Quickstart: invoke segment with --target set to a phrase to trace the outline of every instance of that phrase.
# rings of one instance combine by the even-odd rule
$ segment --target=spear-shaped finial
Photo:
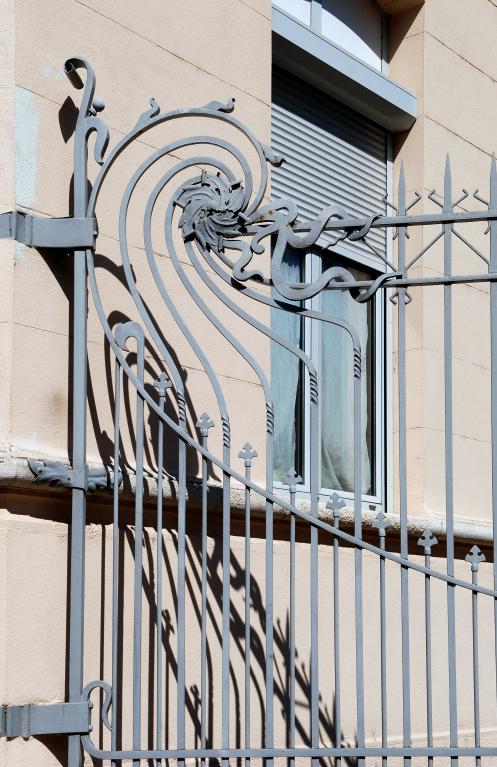
[[[447,152],[445,164],[444,179],[444,204],[443,209],[448,212],[452,211],[452,180],[450,158]]]
[[[470,562],[472,572],[478,572],[479,564],[482,562],[486,561],[486,557],[481,551],[478,546],[474,545],[473,546],[465,557],[466,561]]]
[[[422,534],[418,541],[418,545],[423,547],[424,552],[425,556],[431,556],[431,549],[433,546],[438,544],[438,540],[436,538],[429,529],[425,529]]]
[[[346,506],[345,502],[335,491],[328,500],[326,504],[326,508],[333,510],[333,517],[338,518],[340,513],[340,509]]]
[[[205,411],[197,421],[196,426],[200,429],[202,437],[207,437],[209,429],[215,426],[213,421]]]
[[[384,538],[386,534],[386,529],[390,524],[387,515],[381,510],[380,510],[374,520],[372,526],[378,529],[379,534],[380,538]]]
[[[154,383],[154,387],[159,391],[160,396],[164,396],[167,389],[172,387],[171,381],[165,372],[161,372],[157,379],[156,379]]]
[[[297,485],[302,483],[302,479],[300,475],[299,476],[293,467],[287,473],[285,479],[287,484],[289,488],[289,492],[292,494],[296,492]]]
[[[495,151],[492,155],[491,163],[490,176],[490,203],[489,207],[493,208],[497,208],[497,165]]]
[[[246,468],[250,468],[252,463],[253,458],[257,457],[258,455],[257,451],[255,450],[249,442],[246,442],[242,449],[239,453],[239,458],[244,459]]]

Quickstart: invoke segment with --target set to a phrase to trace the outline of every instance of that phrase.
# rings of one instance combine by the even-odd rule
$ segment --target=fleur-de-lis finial
[[[258,455],[257,451],[255,450],[249,442],[246,442],[242,449],[239,453],[238,457],[244,460],[246,468],[250,468],[252,463],[253,458],[257,457]]]
[[[302,483],[302,479],[300,475],[299,476],[293,467],[287,473],[285,479],[287,484],[289,488],[289,493],[295,493],[297,485]]]
[[[423,547],[424,552],[425,556],[430,556],[431,552],[431,548],[439,542],[429,529],[425,529],[422,534],[418,541],[418,545]]]
[[[165,395],[166,390],[172,387],[171,381],[165,372],[161,372],[157,379],[154,381],[154,386],[158,391],[161,396]]]
[[[333,509],[333,515],[335,518],[339,517],[340,509],[346,506],[345,502],[335,491],[328,500],[326,504],[326,509]]]
[[[479,567],[479,563],[486,561],[486,557],[481,551],[478,546],[474,545],[473,546],[465,557],[466,561],[470,562],[472,572],[477,572]]]
[[[214,427],[214,421],[210,418],[206,412],[204,412],[197,421],[196,426],[200,429],[202,437],[208,437],[208,432],[210,428]]]
[[[381,510],[380,510],[374,520],[372,524],[373,527],[378,529],[379,534],[380,538],[385,537],[386,533],[386,529],[390,524],[387,515]]]

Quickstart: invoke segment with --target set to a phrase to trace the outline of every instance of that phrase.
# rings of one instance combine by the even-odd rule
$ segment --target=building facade
[[[382,749],[452,748],[454,752],[413,753],[412,763],[492,764],[493,755],[456,749],[497,748],[493,536],[497,474],[491,435],[497,424],[491,374],[493,221],[492,160],[497,106],[496,3],[487,0],[204,0],[135,3],[94,0],[2,1],[2,213],[17,210],[39,217],[80,216],[73,155],[82,90],[74,90],[73,68],[88,79],[74,56],[88,60],[97,76],[87,171],[99,234],[90,261],[87,321],[74,311],[74,250],[33,247],[7,238],[0,241],[2,256],[0,524],[0,703],[6,706],[74,701],[74,610],[81,617],[82,685],[99,679],[113,687],[112,732],[99,715],[109,689],[92,690],[93,728],[81,757],[119,763],[124,752],[151,752],[192,751],[178,760],[201,759],[201,749],[281,749],[273,758],[296,761],[285,749],[308,748],[301,758],[349,764],[399,764],[411,756]],[[266,148],[271,180],[257,204],[270,206],[264,227],[282,199],[296,203],[303,226],[328,211],[309,247],[288,246],[278,278],[246,280],[248,267],[267,276],[282,228],[274,230],[271,248],[231,251],[203,242],[206,262],[200,270],[187,228],[200,183],[229,240],[240,223],[237,193],[262,183],[261,156],[225,114],[241,122]],[[68,736],[56,733],[0,739],[0,764],[70,765],[80,759],[80,730]],[[77,323],[83,318],[87,335],[86,457],[100,490],[60,481],[60,467],[74,467]],[[149,201],[177,171],[181,174],[172,211]],[[221,298],[220,264],[229,267],[237,285],[236,312]],[[102,316],[149,400],[139,395],[104,331]],[[137,134],[100,180],[98,159],[104,161],[136,124]],[[162,112],[205,107],[201,129],[195,114],[147,127]],[[220,177],[234,145],[246,156],[227,186]],[[445,220],[411,222],[382,223],[381,216],[446,216]],[[302,286],[318,284],[331,268],[336,288],[298,293]],[[399,266],[408,267],[412,284],[383,283]],[[79,518],[85,547],[80,562],[70,545]],[[74,489],[86,496],[86,518],[75,516]],[[283,506],[244,484],[243,477],[283,500]],[[364,282],[358,290],[337,290],[336,280]],[[245,215],[241,239],[261,222]],[[230,758],[272,759],[274,755],[255,752]],[[362,224],[351,224],[344,235],[337,225],[347,216]],[[109,128],[109,149],[102,142],[102,119]],[[343,326],[352,326],[358,343],[347,340]],[[141,163],[148,173],[128,186]],[[356,298],[375,283],[369,302]],[[79,577],[79,603],[69,596]],[[194,440],[185,444],[174,422]],[[283,298],[294,310],[279,312]]]

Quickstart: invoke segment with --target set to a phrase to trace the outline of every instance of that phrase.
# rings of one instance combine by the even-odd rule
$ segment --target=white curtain
[[[274,443],[274,480],[285,481],[288,471],[292,469],[300,470],[298,463],[296,416],[298,406],[297,399],[299,390],[300,362],[297,358],[274,341],[271,345],[271,373],[275,420]],[[272,308],[271,328],[282,337],[297,347],[301,347],[301,319],[298,314]],[[282,272],[285,279],[290,282],[298,282],[301,278],[301,262],[304,255],[287,246],[285,254],[285,261],[282,265]],[[272,297],[278,298],[276,291]]]
[[[354,412],[353,389],[354,385],[352,344],[349,335],[342,329],[323,322],[321,329],[320,392],[321,422],[321,487],[353,492],[354,484]],[[372,304],[359,304],[345,291],[325,291],[322,295],[322,310],[326,313],[348,321],[355,328],[360,340],[362,356],[361,419],[361,451],[362,493],[370,493],[372,473],[368,441],[370,398],[369,394],[371,370],[368,349],[368,337]],[[365,274],[361,279],[368,279]]]

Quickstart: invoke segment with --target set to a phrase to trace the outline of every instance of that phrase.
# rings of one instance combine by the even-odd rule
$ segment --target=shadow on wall
[[[252,734],[251,746],[257,748],[265,743],[265,722],[266,612],[261,586],[253,574],[250,579],[251,628],[249,659],[246,655],[244,606],[245,570],[233,548],[231,552],[230,606],[230,747],[245,747],[245,660],[250,664],[251,692],[250,717]],[[176,748],[178,657],[177,639],[178,606],[177,533],[169,530],[162,541],[163,584],[165,609],[161,610],[162,624],[159,632],[162,652],[162,691],[161,737],[164,748]],[[186,620],[186,669],[185,700],[186,742],[188,748],[201,748],[201,704],[199,655],[201,622],[201,538],[190,534],[186,540],[185,590]],[[210,538],[207,562],[207,611],[205,748],[221,748],[221,659],[222,637],[222,538]],[[118,702],[114,717],[118,750],[131,747],[132,719],[132,594],[126,595],[126,584],[134,567],[134,531],[124,525],[120,530],[120,558],[117,680],[114,684]],[[156,544],[155,531],[144,531],[142,585],[143,612],[142,627],[142,748],[154,748],[156,743],[157,685],[156,655],[157,651],[157,589],[155,556]],[[276,619],[273,632],[274,646],[274,694],[275,746],[284,747],[291,745],[290,630],[289,614],[286,609],[284,620]],[[300,652],[297,640],[295,668],[295,741],[297,745],[310,746],[311,683],[308,651]],[[105,569],[103,565],[100,580],[100,656],[98,660],[100,678],[110,681],[110,652],[111,631]],[[320,694],[319,703],[320,744],[335,745],[337,736],[334,724],[334,699],[327,703]],[[97,720],[97,705],[94,711],[93,741],[101,748],[109,748],[108,734]],[[106,562],[105,525],[102,529],[102,563]],[[342,764],[353,767],[357,760],[342,758]],[[333,764],[333,759],[322,759],[323,764]],[[103,704],[103,692],[98,703]]]

